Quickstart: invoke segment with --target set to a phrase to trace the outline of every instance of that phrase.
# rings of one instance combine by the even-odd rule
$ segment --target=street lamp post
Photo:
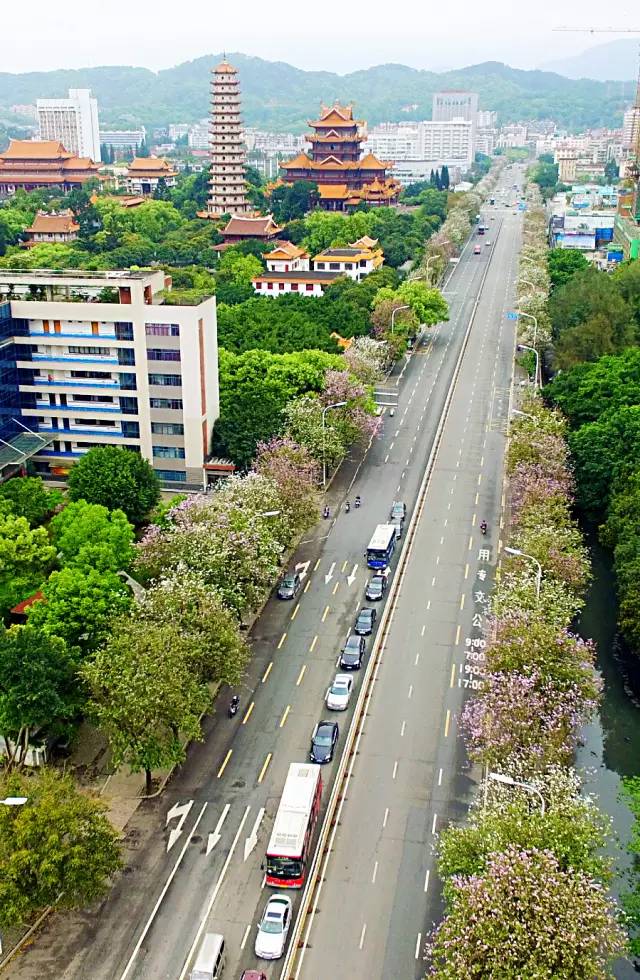
[[[438,254],[434,254],[427,257],[427,260],[425,270],[425,277],[430,284],[430,275],[429,268],[430,262],[437,258],[442,257]],[[447,245],[452,244],[447,239],[446,241],[439,243],[437,247],[442,248]]]
[[[0,805],[11,806],[15,807],[25,805],[29,799],[25,797],[8,797],[0,801]]]
[[[537,566],[536,577],[536,596],[538,601],[540,597],[540,593],[542,574],[542,567],[539,561],[535,557],[525,553],[519,549],[507,547],[504,548],[505,552],[512,555],[522,557],[531,561]]]
[[[536,420],[535,416],[521,411],[516,409],[512,409],[511,414],[527,418],[535,422]]]
[[[397,307],[392,311],[391,322],[391,334],[393,335],[394,333],[395,317],[397,313],[401,311],[410,309],[410,305],[402,305]]]
[[[325,440],[326,418],[326,413],[330,410],[340,408],[346,406],[346,401],[342,401],[340,402],[332,403],[322,409],[322,461],[323,483],[323,490],[326,486],[326,461]]]
[[[532,784],[527,782],[516,780],[509,776],[500,773],[492,772],[487,772],[487,780],[491,780],[506,785],[513,786],[522,788],[529,792],[538,796],[540,800],[541,808],[541,815],[545,816],[545,800],[540,790]],[[486,806],[486,793],[485,795],[485,808]]]
[[[266,511],[258,514],[255,516],[262,518],[267,518],[279,516],[282,512],[279,510],[273,510],[271,511]]]
[[[539,365],[539,356],[538,352],[536,348],[532,346],[520,343],[517,347],[518,351],[524,350],[528,350],[534,353],[535,359],[534,386],[534,391],[538,385]]]

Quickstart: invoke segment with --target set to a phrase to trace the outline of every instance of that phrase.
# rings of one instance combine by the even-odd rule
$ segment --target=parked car
[[[355,634],[351,634],[348,639],[342,651],[339,663],[341,668],[346,669],[360,669],[365,652],[366,646],[364,638]]]
[[[332,761],[339,734],[339,727],[337,723],[332,721],[321,721],[315,727],[311,736],[310,759],[312,763],[322,764]]]
[[[367,585],[365,596],[368,601],[378,601],[382,599],[386,593],[387,583],[386,576],[378,574],[371,577]]]
[[[280,958],[284,953],[286,940],[292,917],[292,901],[287,895],[277,894],[269,898],[262,917],[258,925],[258,931],[255,942],[255,953],[258,958],[271,960]]]
[[[348,706],[353,689],[353,677],[347,674],[337,673],[332,684],[328,689],[326,694],[325,701],[327,708],[331,710],[345,710]]]
[[[371,634],[377,617],[377,614],[375,609],[368,607],[363,607],[359,613],[354,628],[355,633],[361,636],[366,636]]]
[[[277,591],[277,595],[279,599],[287,600],[295,598],[301,587],[302,582],[299,574],[295,572],[288,572],[281,581]]]
[[[406,516],[406,505],[404,502],[394,501],[391,508],[390,517],[391,522],[403,522]]]

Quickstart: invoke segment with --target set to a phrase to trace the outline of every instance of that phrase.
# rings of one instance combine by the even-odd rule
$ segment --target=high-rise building
[[[625,150],[634,150],[640,129],[640,106],[634,106],[625,111],[623,119],[623,132],[622,143]]]
[[[140,454],[152,464],[165,489],[201,489],[206,481],[206,467],[213,426],[219,411],[217,334],[215,297],[190,304],[165,304],[162,296],[171,283],[162,271],[89,272],[73,270],[24,272],[0,270],[0,347],[3,357],[3,370],[0,374],[0,431],[4,444],[0,453],[0,479],[31,455],[37,472],[46,478],[64,479],[73,463],[95,445],[117,445]]]
[[[130,152],[135,154],[141,145],[146,143],[147,134],[144,125],[138,129],[111,131],[101,130],[100,135],[100,140],[101,144],[113,149],[116,155]]]
[[[100,161],[100,142],[97,99],[91,97],[90,89],[70,89],[68,99],[37,99],[37,108],[40,140],[52,140],[61,142],[67,151],[81,157],[86,157],[96,162]]]
[[[473,159],[472,122],[462,119],[441,122],[432,120],[410,123],[385,123],[375,127],[370,131],[364,149],[375,156],[394,160],[393,174],[402,184],[429,178],[431,170],[439,169],[444,165],[458,174],[464,173],[470,169]]]
[[[472,123],[473,136],[477,125],[478,105],[478,94],[474,92],[451,90],[449,91],[437,92],[433,95],[432,108],[432,120],[440,122],[464,119]]]
[[[242,134],[240,88],[236,69],[225,60],[212,70],[211,91],[211,119],[210,134],[211,174],[210,191],[206,214],[212,217],[227,213],[240,214],[250,212],[252,208],[246,197],[245,172],[245,147]]]

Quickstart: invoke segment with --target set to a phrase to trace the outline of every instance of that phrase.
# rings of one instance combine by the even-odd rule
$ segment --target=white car
[[[325,701],[327,708],[331,710],[345,710],[348,706],[353,688],[353,676],[342,673],[337,673],[332,684],[327,691]]]
[[[485,246],[489,247],[491,246],[491,242],[490,240],[486,240],[485,242]]]
[[[287,937],[292,917],[292,901],[287,895],[277,894],[269,899],[258,927],[258,932],[255,942],[255,954],[258,958],[270,960],[278,959],[283,956]]]

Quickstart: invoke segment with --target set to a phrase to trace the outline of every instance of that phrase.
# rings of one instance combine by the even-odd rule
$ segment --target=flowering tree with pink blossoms
[[[319,466],[307,449],[288,437],[273,437],[270,441],[258,444],[254,466],[257,473],[273,481],[278,487],[280,506],[294,535],[310,527],[318,516],[319,496],[316,487],[319,477]]]
[[[448,914],[432,935],[426,949],[431,964],[428,976],[446,980],[465,980],[472,977],[538,980],[590,980],[612,976],[610,962],[625,951],[625,939],[614,908],[604,889],[587,874],[561,868],[556,857],[549,851],[508,846],[505,850],[489,856],[483,875],[455,876],[451,881],[453,897]]]

